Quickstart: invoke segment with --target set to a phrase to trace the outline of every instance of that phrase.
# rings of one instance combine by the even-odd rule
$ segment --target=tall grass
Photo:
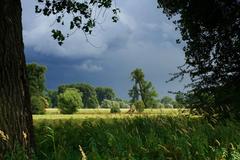
[[[89,160],[142,160],[159,160],[163,159],[182,160],[201,160],[210,159],[208,160],[240,159],[240,122],[228,121],[213,125],[202,119],[198,118],[192,118],[189,116],[142,116],[140,117],[128,118],[82,119],[59,120],[49,121],[35,121],[35,131],[38,150],[37,155],[40,159],[77,160],[81,159],[82,152],[79,149],[79,144]],[[49,128],[45,129],[47,125]],[[50,138],[48,138],[50,133]]]

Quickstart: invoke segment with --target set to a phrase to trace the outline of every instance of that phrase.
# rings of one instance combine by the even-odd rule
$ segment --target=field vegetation
[[[35,133],[38,151],[36,155],[39,159],[64,160],[86,159],[93,160],[114,160],[125,159],[138,160],[142,159],[151,160],[162,160],[166,159],[181,160],[194,160],[211,159],[215,160],[240,159],[240,122],[228,120],[220,123],[211,123],[199,116],[190,115],[186,110],[170,109],[146,109],[143,113],[127,114],[126,109],[122,109],[121,113],[111,114],[109,109],[80,109],[76,114],[68,115],[64,115],[58,114],[56,109],[48,109],[46,115],[34,115],[34,121]]]

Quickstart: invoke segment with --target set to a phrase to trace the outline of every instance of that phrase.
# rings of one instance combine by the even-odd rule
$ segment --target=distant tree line
[[[176,108],[183,107],[187,106],[187,102],[186,97],[182,94],[177,94],[175,100],[168,96],[163,97],[160,99],[157,92],[150,81],[146,81],[142,69],[136,68],[131,74],[131,79],[133,83],[133,87],[129,91],[130,100],[123,100],[117,97],[114,90],[110,87],[95,87],[91,85],[86,83],[82,83],[68,84],[58,86],[57,90],[48,90],[45,86],[45,74],[48,68],[45,66],[33,63],[27,65],[28,77],[30,85],[31,100],[32,106],[33,114],[45,114],[45,108],[59,108],[62,113],[67,114],[76,112],[78,108],[109,108],[113,113],[120,112],[120,108],[129,108],[133,107],[138,111],[142,111],[146,108]]]

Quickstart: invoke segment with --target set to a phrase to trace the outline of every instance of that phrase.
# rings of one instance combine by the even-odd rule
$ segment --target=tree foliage
[[[48,106],[47,98],[46,100],[44,97],[38,95],[36,96],[32,96],[31,99],[32,113],[35,114],[44,114],[45,112],[45,108],[49,107]]]
[[[128,102],[122,101],[118,101],[118,102],[120,106],[120,108],[130,108],[130,104],[129,106]]]
[[[57,95],[58,97],[58,92],[55,90],[48,90],[47,92],[47,96],[49,99],[50,103],[50,107],[55,108],[53,107],[57,107],[58,100]]]
[[[174,17],[175,15],[179,15],[179,19],[174,21],[180,31],[185,45],[183,49],[185,53],[185,64],[179,67],[180,71],[179,73],[174,74],[173,79],[188,74],[193,82],[189,85],[193,88],[191,95],[196,94],[195,98],[200,95],[198,102],[200,102],[201,97],[208,95],[214,100],[208,103],[215,109],[206,108],[202,108],[203,105],[207,105],[208,101],[206,104],[195,105],[197,108],[211,111],[219,113],[226,113],[230,112],[239,114],[240,108],[240,101],[237,95],[240,95],[240,24],[239,16],[240,14],[240,2],[237,0],[205,0],[201,1],[191,0],[158,0],[159,6],[163,8],[163,12],[170,18]]]
[[[175,103],[176,106],[174,107],[180,108],[184,107],[188,107],[189,104],[187,103],[187,99],[186,95],[180,92],[176,94],[175,97],[176,105]]]
[[[121,112],[120,105],[117,101],[111,101],[111,106],[110,113],[120,113]]]
[[[134,102],[139,100],[140,96],[143,102],[145,107],[153,107],[156,101],[156,98],[158,95],[155,89],[150,81],[146,81],[144,78],[144,74],[142,70],[138,68],[131,72],[131,79],[134,83],[132,89],[129,90],[129,93],[128,93],[131,98],[131,102],[134,103]]]
[[[113,6],[113,0],[87,0],[83,1],[73,0],[38,0],[38,4],[35,7],[35,12],[42,15],[47,16],[53,15],[56,16],[56,23],[61,24],[59,25],[64,25],[67,23],[69,26],[70,31],[74,32],[76,30],[81,30],[86,34],[91,34],[94,28],[98,22],[96,21],[99,19],[100,15],[104,15],[107,9],[112,9],[112,21],[117,23],[118,19],[118,13],[121,11],[115,6]],[[59,26],[58,29],[53,29],[52,32],[52,37],[57,40],[59,45],[62,45],[66,37],[69,37],[70,33],[63,33]],[[69,22],[69,16],[65,16],[68,15],[72,15]]]
[[[134,103],[134,102],[139,100],[140,96],[139,90],[136,84],[134,84],[132,88],[132,89],[129,90],[128,94],[131,98],[130,102],[133,103]]]
[[[84,106],[84,108],[97,108],[99,105],[97,98],[96,92],[94,87],[89,84],[83,83],[78,83],[76,84],[72,84],[59,86],[58,89],[58,93],[62,93],[68,88],[74,88],[76,89],[84,95],[82,95],[82,99]]]
[[[113,103],[117,103],[119,102],[115,101],[105,99],[102,101],[101,108],[110,108],[115,104]]]
[[[157,91],[155,89],[150,81],[144,81],[143,86],[143,93],[146,106],[146,107],[150,108],[154,108],[155,104],[156,106],[159,101],[159,99],[157,99],[158,95]]]
[[[165,96],[161,99],[161,103],[165,105],[165,106],[169,105],[173,105],[174,101],[171,97],[167,96]]]
[[[45,112],[45,107],[46,109],[49,105],[49,104],[46,97],[44,96],[45,86],[45,74],[47,69],[45,66],[33,63],[31,64],[27,64],[27,73],[29,84],[29,88],[31,96],[31,103],[32,113],[35,114],[44,114]]]
[[[137,112],[142,113],[144,110],[145,106],[142,100],[137,100],[139,101],[135,101],[134,104],[135,108]]]
[[[105,99],[110,100],[114,100],[116,97],[114,92],[112,88],[108,87],[96,87],[95,89],[97,96],[97,97],[99,104],[102,104],[102,101]]]
[[[33,63],[32,64],[28,64],[27,67],[27,72],[29,84],[30,92],[31,95],[43,95],[43,93],[45,89],[45,74],[47,70],[47,68],[45,66]]]
[[[72,88],[69,88],[67,89],[62,93],[58,95],[58,106],[60,110],[61,113],[66,114],[71,114],[77,112],[77,109],[83,107],[82,98],[81,99],[82,94],[76,89]]]

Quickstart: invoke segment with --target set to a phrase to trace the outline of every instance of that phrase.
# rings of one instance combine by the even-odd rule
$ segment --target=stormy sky
[[[107,12],[104,18],[99,20],[100,21],[93,33],[92,36],[88,36],[89,44],[81,30],[73,34],[65,41],[63,46],[59,46],[55,40],[51,37],[51,31],[54,27],[54,17],[45,17],[34,14],[34,1],[23,0],[22,2],[23,12],[23,32],[25,47],[25,52],[28,64],[33,62],[46,65],[48,69],[46,76],[46,84],[49,89],[54,89],[61,84],[83,82],[89,83],[95,86],[108,86],[113,88],[119,97],[128,99],[128,91],[131,87],[130,72],[136,68],[142,68],[145,74],[145,79],[151,81],[159,93],[160,97],[170,95],[167,91],[174,91],[183,90],[185,82],[181,83],[177,80],[173,82],[165,83],[171,77],[168,73],[173,73],[177,71],[176,67],[184,63],[184,56],[181,45],[176,44],[176,39],[180,38],[180,34],[176,31],[173,23],[166,18],[161,9],[157,9],[157,0],[135,0],[117,1],[117,6],[121,9],[120,20],[117,24],[111,22],[111,12]]]

